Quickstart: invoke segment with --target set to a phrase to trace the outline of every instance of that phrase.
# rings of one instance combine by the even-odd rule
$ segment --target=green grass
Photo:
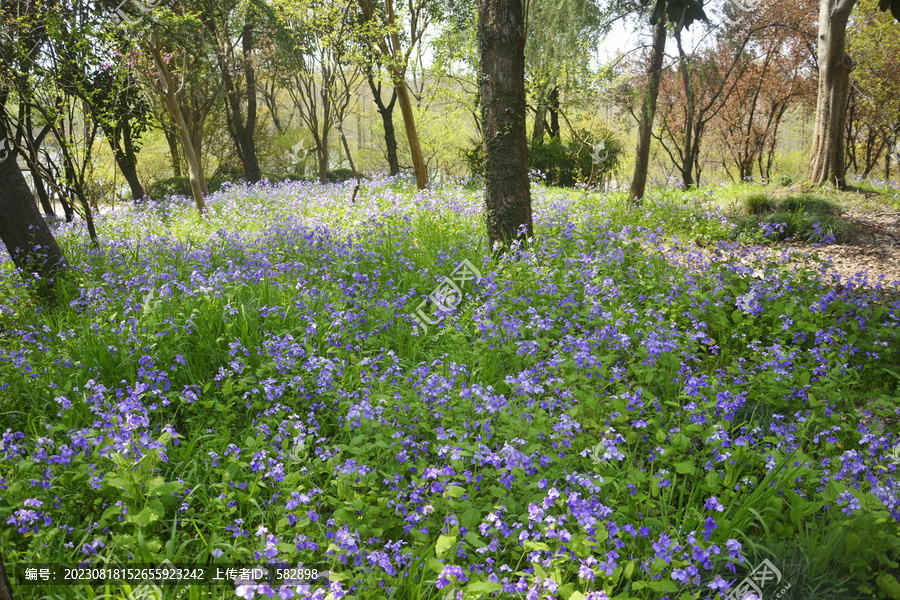
[[[759,192],[745,196],[741,202],[745,216],[735,217],[736,226],[732,236],[736,238],[742,236],[755,236],[776,241],[783,241],[789,239],[812,242],[828,241],[841,244],[852,243],[858,235],[857,229],[854,224],[840,216],[844,211],[838,203],[830,199],[810,194],[796,194],[781,199],[773,198],[768,192]]]

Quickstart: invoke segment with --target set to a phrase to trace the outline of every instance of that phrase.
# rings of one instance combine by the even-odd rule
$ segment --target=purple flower
[[[468,581],[468,579],[463,571],[461,567],[452,565],[445,565],[438,578],[436,585],[437,589],[441,589],[450,584],[450,578],[453,577],[459,582],[463,583]]]
[[[714,530],[718,529],[718,526],[715,520],[711,517],[707,517],[705,520],[703,537],[708,541],[709,541],[711,535]]]
[[[724,507],[718,500],[716,496],[712,496],[706,500],[704,507],[708,510],[714,510],[720,512],[724,512]]]

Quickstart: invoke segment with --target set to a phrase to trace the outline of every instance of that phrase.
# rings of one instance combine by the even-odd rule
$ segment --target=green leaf
[[[442,573],[444,566],[444,564],[436,558],[429,558],[428,565],[430,569],[437,573]]]
[[[183,484],[176,482],[165,482],[163,478],[159,477],[154,479],[149,488],[149,493],[161,496],[167,496],[179,490],[183,487]]]
[[[436,544],[435,551],[437,557],[441,557],[451,548],[456,544],[457,538],[454,536],[449,536],[441,535],[438,539]]]
[[[138,526],[145,526],[159,519],[159,516],[148,506],[141,511],[136,515],[129,515],[126,517],[127,521],[133,523]]]
[[[682,461],[673,465],[677,473],[682,474],[694,475],[696,472],[696,466],[690,461]]]
[[[502,589],[502,585],[488,581],[479,581],[479,582],[467,585],[465,589],[468,594],[468,592],[489,593],[495,592]]]
[[[447,497],[454,498],[459,498],[465,493],[465,489],[460,486],[452,485],[448,487],[446,493]]]
[[[900,600],[900,583],[894,575],[887,573],[879,575],[876,579],[876,583],[881,590],[886,594],[886,596],[892,600]]]

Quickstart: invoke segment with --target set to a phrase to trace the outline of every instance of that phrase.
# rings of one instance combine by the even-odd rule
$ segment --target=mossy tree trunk
[[[526,107],[524,85],[524,51],[526,39],[522,0],[478,0],[482,113],[486,216],[489,243],[492,248],[504,248],[513,240],[533,236],[531,201],[527,165]]]
[[[45,282],[49,283],[54,281],[57,274],[64,266],[64,256],[52,233],[38,210],[31,192],[17,162],[17,152],[10,150],[4,160],[0,162],[0,236],[14,263],[21,270],[24,278],[30,279],[34,272]],[[40,286],[42,294],[52,295],[52,285]]]

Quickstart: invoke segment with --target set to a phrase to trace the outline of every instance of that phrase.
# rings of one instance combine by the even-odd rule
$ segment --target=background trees
[[[103,198],[141,198],[148,189],[158,196],[165,190],[189,193],[202,208],[207,194],[225,180],[315,176],[323,182],[348,171],[399,173],[410,166],[420,188],[439,172],[462,174],[465,139],[477,139],[477,155],[484,149],[480,120],[482,83],[479,72],[477,6],[448,0],[419,0],[402,4],[349,0],[228,1],[224,3],[134,0],[117,7],[74,0],[39,6],[5,0],[3,86],[8,108],[4,118],[25,175],[45,214],[89,219]],[[761,1],[751,13],[730,2],[708,19],[700,2],[611,2],[538,0],[524,7],[526,133],[537,154],[546,139],[558,139],[568,161],[609,132],[636,148],[629,195],[641,198],[649,174],[678,173],[683,185],[720,178],[772,177],[788,167],[782,151],[787,142],[807,151],[808,140],[797,141],[804,122],[819,116],[818,128],[843,149],[825,152],[821,134],[812,153],[819,165],[827,153],[859,174],[892,173],[886,150],[897,143],[896,26],[873,0],[862,1],[847,42],[855,67],[848,80],[847,117],[822,94],[816,110],[810,81],[831,68],[817,54],[832,43],[809,27],[815,8],[807,1],[789,4]],[[618,71],[632,91],[626,104],[639,128],[633,135],[601,89],[609,67],[597,53],[612,22],[630,15],[639,17],[653,50],[643,60],[627,59]],[[843,119],[823,128],[825,112]],[[666,58],[666,37],[674,41]]]
[[[831,183],[840,188],[846,187],[844,138],[848,103],[850,72],[854,68],[853,59],[846,53],[847,25],[857,0],[819,0],[817,61],[818,67],[818,79],[817,100],[811,154],[806,176],[810,183],[817,185]],[[900,20],[900,0],[880,0],[879,10],[890,10],[895,19]]]
[[[848,116],[847,139],[848,165],[865,176],[883,159],[883,176],[889,180],[891,173],[890,151],[900,140],[900,29],[892,16],[879,10],[874,0],[861,0],[848,35],[848,52],[857,66],[851,73],[850,107]]]

